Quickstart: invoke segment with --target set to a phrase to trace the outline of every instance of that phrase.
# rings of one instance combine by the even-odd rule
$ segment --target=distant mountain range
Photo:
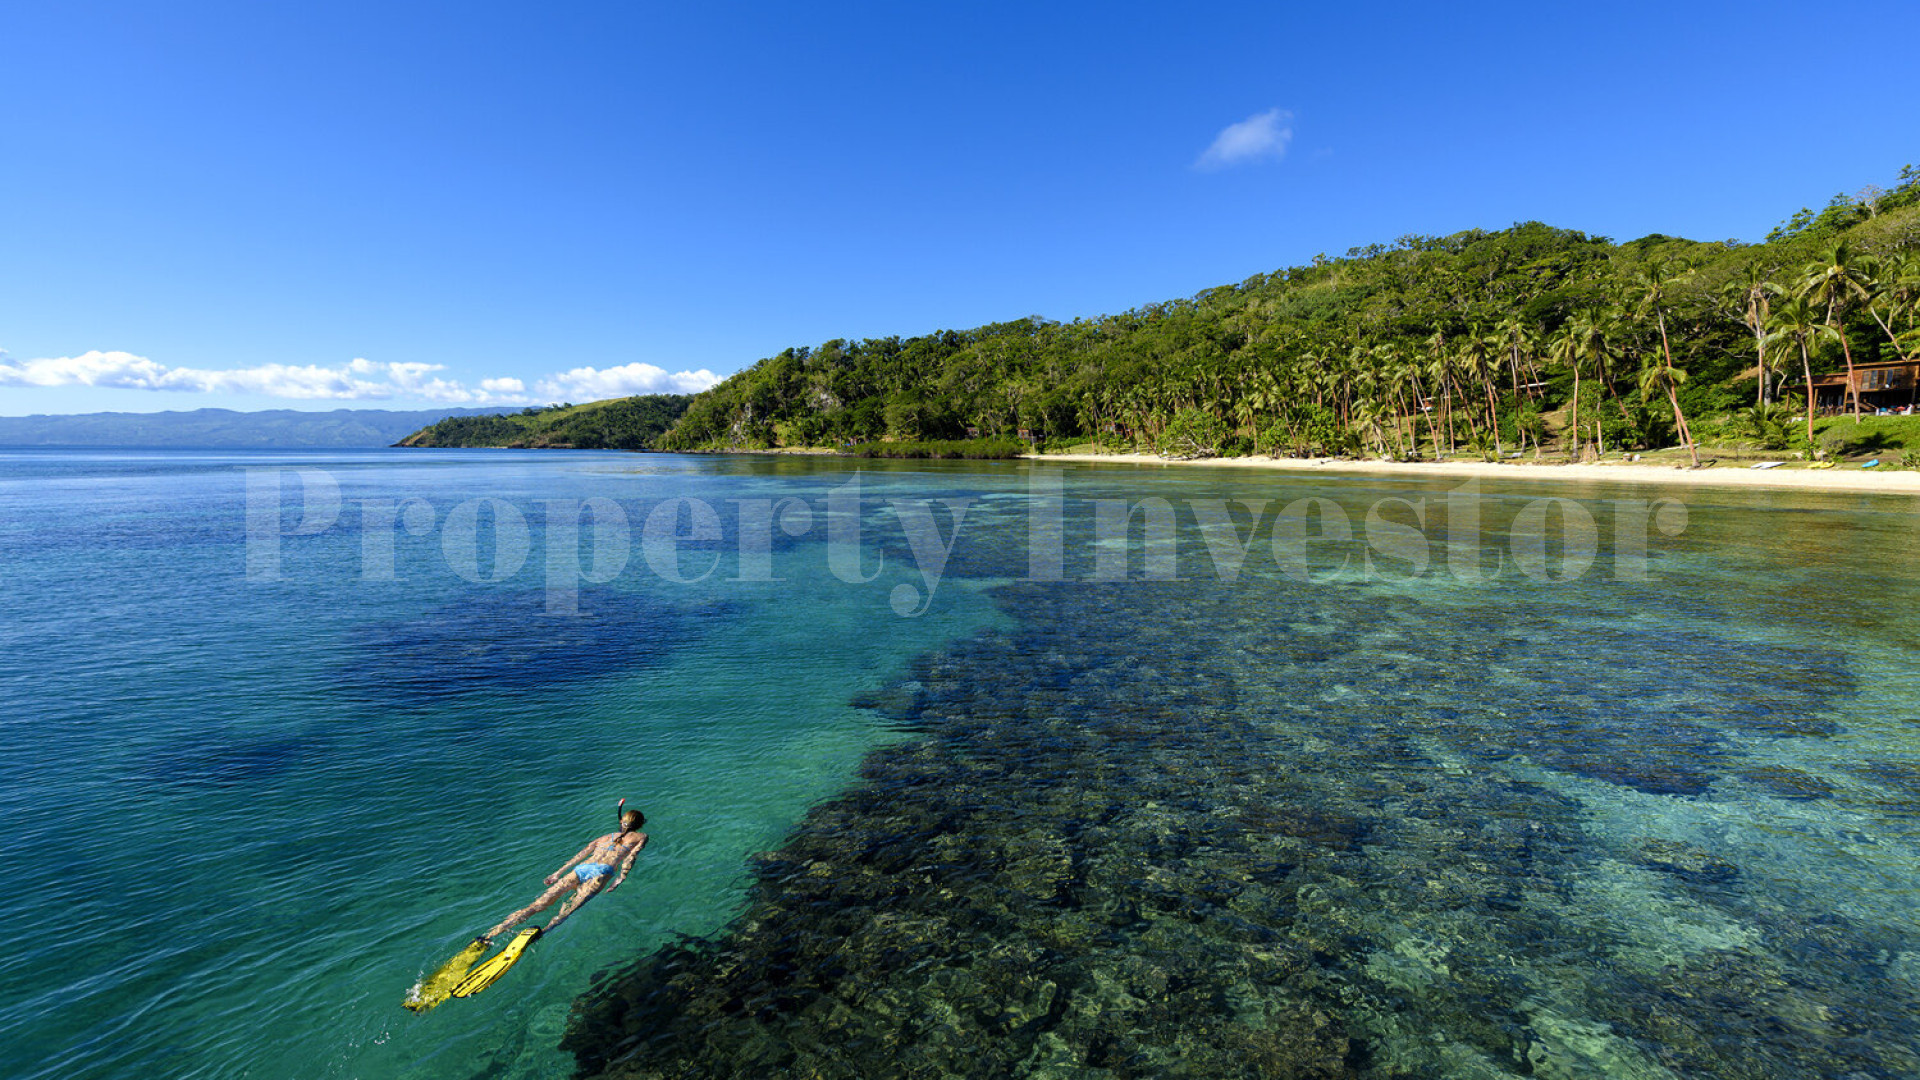
[[[342,409],[323,412],[276,410],[245,412],[217,408],[153,413],[104,413],[0,417],[0,447],[38,447],[249,448],[254,449],[359,448],[391,446],[420,429],[450,417],[495,415],[516,410],[497,408],[447,408],[413,411]]]

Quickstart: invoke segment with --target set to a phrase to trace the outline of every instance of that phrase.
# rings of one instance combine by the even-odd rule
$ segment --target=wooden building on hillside
[[[1876,412],[1882,410],[1911,409],[1920,403],[1920,359],[1856,365],[1852,373],[1854,387],[1858,390],[1863,411]],[[1848,412],[1852,409],[1847,370],[1841,370],[1815,374],[1812,386],[1816,413]],[[1790,385],[1789,389],[1801,389]]]

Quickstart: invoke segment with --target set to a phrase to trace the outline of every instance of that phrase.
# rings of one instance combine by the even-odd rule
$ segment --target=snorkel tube
[[[623,796],[619,801],[616,808],[616,825],[624,831],[624,804],[626,800]]]

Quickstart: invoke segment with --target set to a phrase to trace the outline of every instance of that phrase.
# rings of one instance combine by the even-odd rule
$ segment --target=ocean
[[[0,1074],[25,1077],[555,1077],[573,1075],[833,1075],[1898,1076],[1918,1073],[1919,692],[1920,522],[1904,497],[1164,469],[512,451],[226,452],[0,450],[0,680],[10,704],[0,742],[1,877],[22,891],[14,944],[0,955]],[[646,812],[651,842],[621,889],[594,900],[485,993],[415,1016],[400,1006],[413,983],[514,907],[613,817],[617,799]]]

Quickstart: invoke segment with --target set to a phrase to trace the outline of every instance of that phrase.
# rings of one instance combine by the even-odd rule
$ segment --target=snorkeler
[[[536,938],[558,926],[588,900],[605,889],[617,888],[625,879],[648,837],[637,830],[646,822],[642,812],[624,810],[624,798],[617,807],[618,831],[594,839],[556,872],[543,879],[549,888],[530,904],[512,914],[414,986],[403,1001],[406,1008],[419,1014],[430,1010],[451,997],[468,997],[489,987],[520,959]],[[474,968],[497,936],[541,911],[568,892],[572,893],[545,928],[531,927],[523,930],[496,954]]]
[[[546,908],[563,895],[572,892],[557,914],[543,928],[542,933],[552,931],[588,900],[606,888],[617,888],[626,878],[637,856],[648,840],[646,834],[638,831],[646,817],[637,809],[620,813],[618,831],[594,839],[557,871],[543,880],[550,887],[527,906],[515,912],[476,940],[489,945],[495,937]],[[607,878],[614,875],[617,865],[618,872],[611,885],[606,885]]]

